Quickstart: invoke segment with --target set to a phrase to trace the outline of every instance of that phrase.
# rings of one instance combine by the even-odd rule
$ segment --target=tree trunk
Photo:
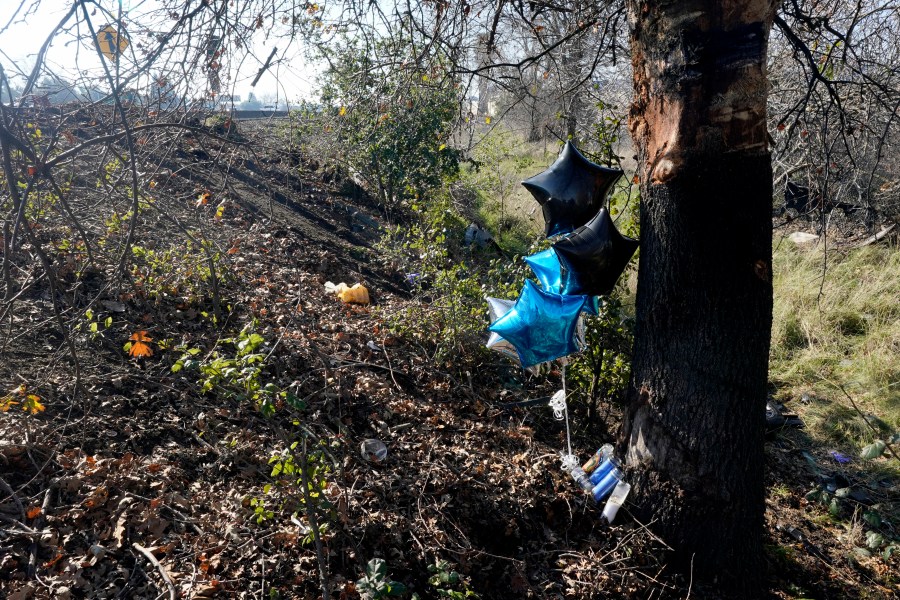
[[[762,547],[764,500],[763,458],[764,420],[772,304],[771,263],[771,215],[772,177],[766,125],[766,48],[776,0],[628,0],[635,93],[629,124],[638,152],[642,199],[640,266],[636,312],[637,325],[629,406],[619,439],[642,518],[676,551],[676,559],[697,578],[731,591],[731,597],[756,597],[763,570]]]

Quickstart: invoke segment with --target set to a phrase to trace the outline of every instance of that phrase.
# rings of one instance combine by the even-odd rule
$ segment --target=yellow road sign
[[[104,55],[111,61],[116,61],[118,56],[128,47],[129,42],[123,31],[119,32],[115,26],[108,25],[98,31],[96,39],[99,48]]]

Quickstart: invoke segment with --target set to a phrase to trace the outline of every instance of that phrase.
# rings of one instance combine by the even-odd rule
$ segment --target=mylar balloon
[[[586,329],[584,320],[583,316],[579,316],[576,324],[575,337],[577,343],[580,351],[587,347],[586,337]]]
[[[541,205],[545,221],[545,232],[548,237],[572,231],[588,222],[597,212],[603,204],[606,194],[623,172],[619,170],[607,168],[593,163],[584,157],[571,142],[567,141],[557,160],[546,171],[521,182]]]
[[[532,255],[522,258],[529,266],[541,284],[543,290],[554,293],[560,293],[561,287],[561,279],[562,275],[560,261],[553,247]],[[599,314],[599,301],[597,297],[591,297],[585,305],[584,311],[594,315]]]
[[[560,263],[555,252],[551,247],[545,250],[523,258],[526,263],[531,269],[541,284],[543,290],[548,292],[559,293],[561,284],[561,276]]]
[[[604,208],[590,221],[571,235],[553,245],[561,264],[561,293],[566,294],[578,294],[601,295],[610,293],[638,246],[638,241],[622,235],[616,228],[609,215],[608,211]]]
[[[486,344],[487,348],[494,350],[512,359],[518,361],[518,354],[514,346],[497,333],[492,332]],[[489,297],[485,297],[489,308],[489,316],[491,324],[510,311],[515,304],[515,301]]]
[[[523,367],[527,367],[564,356],[579,350],[579,344],[576,338],[576,331],[579,314],[588,298],[582,295],[563,296],[542,291],[531,280],[526,280],[522,293],[511,310],[491,325],[489,329],[514,345],[518,353],[519,359]]]

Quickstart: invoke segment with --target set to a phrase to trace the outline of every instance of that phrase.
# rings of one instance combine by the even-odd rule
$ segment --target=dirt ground
[[[0,379],[3,391],[25,384],[47,409],[32,415],[15,407],[0,414],[0,594],[7,598],[320,598],[321,576],[309,513],[323,526],[321,553],[332,597],[355,598],[370,559],[384,558],[387,578],[426,598],[716,598],[715,594],[667,567],[667,547],[624,509],[613,527],[601,525],[598,509],[558,467],[566,432],[545,407],[503,408],[506,403],[547,395],[559,387],[559,373],[529,378],[498,357],[484,359],[465,370],[431,362],[429,348],[386,331],[383,314],[415,302],[403,274],[381,259],[374,245],[389,220],[361,195],[307,158],[278,147],[268,125],[241,124],[248,144],[216,156],[187,137],[151,177],[156,197],[168,200],[166,213],[147,211],[136,239],[144,247],[163,248],[181,237],[171,216],[208,241],[218,254],[220,318],[214,323],[210,294],[188,292],[189,274],[179,294],[148,294],[154,267],[148,262],[146,277],[118,280],[102,269],[69,278],[61,295],[70,314],[91,310],[100,326],[70,332],[77,363],[54,321],[52,298],[45,278],[30,285],[2,324]],[[874,506],[897,506],[898,481],[874,478],[854,460],[843,464],[797,429],[774,434],[767,445],[767,587],[772,598],[889,598],[898,596],[897,557],[866,551],[855,524]],[[238,354],[238,342],[227,342],[247,325],[264,340],[258,349],[266,365],[261,377],[286,394],[274,400],[275,416],[268,416],[231,384],[205,391],[201,372],[171,367],[191,348],[197,361]],[[584,459],[617,428],[616,409],[602,422],[586,424],[584,411],[573,406],[573,445]],[[366,284],[371,305],[344,304],[324,289],[326,281]],[[377,464],[360,457],[360,443],[369,437],[384,441],[388,456]],[[153,355],[132,357],[122,347],[138,330],[146,332]],[[103,201],[89,181],[73,188],[73,203],[86,206]],[[850,491],[833,505],[817,500],[814,492],[829,485]],[[179,261],[198,247],[178,246],[182,251],[165,257],[174,273],[189,268]],[[299,479],[303,457],[308,456],[310,486]],[[41,234],[49,247],[60,231],[48,226]],[[878,526],[895,535],[887,518]]]

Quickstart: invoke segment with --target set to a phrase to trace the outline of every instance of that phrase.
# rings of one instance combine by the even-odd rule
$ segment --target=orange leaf
[[[196,202],[196,207],[204,206],[208,204],[211,197],[211,193],[207,191],[200,194]]]
[[[27,166],[27,175],[30,177],[34,177],[37,173],[37,168],[33,166],[29,166],[28,168]]]
[[[132,357],[143,357],[152,356],[153,352],[147,343],[153,340],[148,336],[148,332],[144,330],[133,333],[129,338],[132,343],[131,347],[127,350]]]
[[[0,398],[0,412],[8,412],[13,405],[19,404],[19,402],[13,401],[12,396],[8,395]]]
[[[129,355],[133,357],[139,358],[151,356],[153,355],[153,351],[148,345],[141,342],[135,342],[129,350]]]
[[[64,556],[64,554],[63,553],[59,553],[52,559],[43,564],[44,568],[51,568],[57,564]]]
[[[42,511],[40,507],[34,506],[27,509],[26,514],[27,519],[34,519],[40,515]]]
[[[23,409],[33,415],[39,412],[43,412],[45,409],[44,405],[40,401],[40,397],[34,394],[28,394],[22,406]]]

